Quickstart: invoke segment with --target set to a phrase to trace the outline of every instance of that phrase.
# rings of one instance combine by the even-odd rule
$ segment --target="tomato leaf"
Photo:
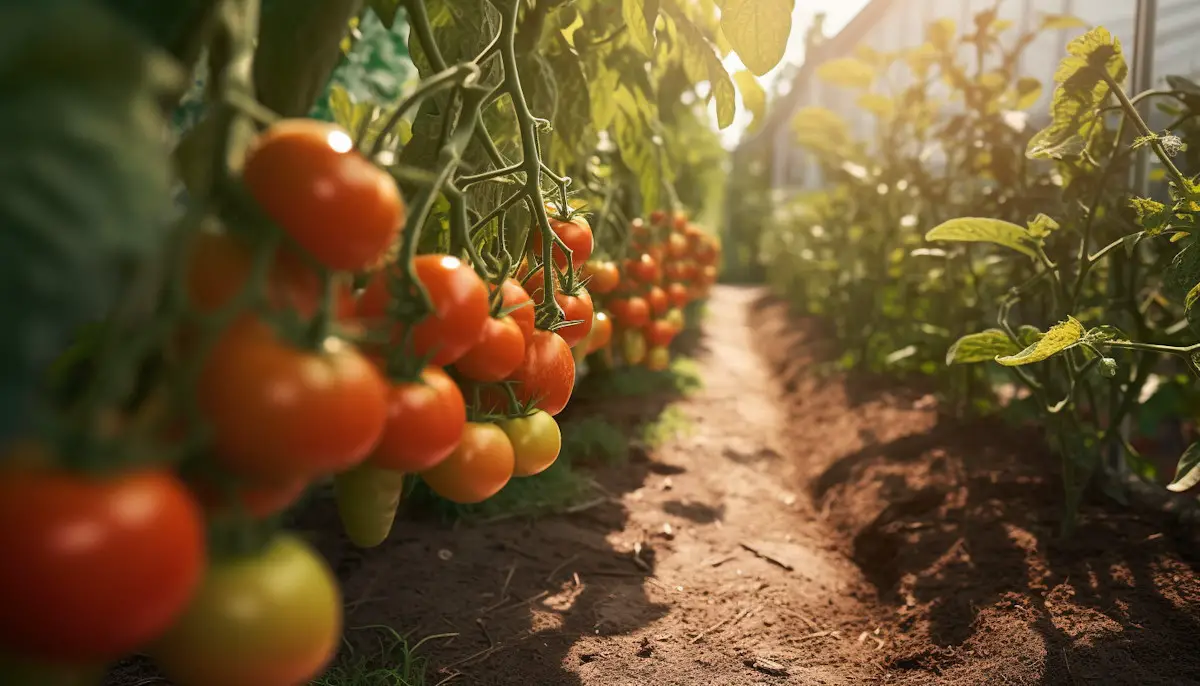
[[[1078,345],[1083,337],[1084,333],[1084,327],[1080,322],[1072,317],[1068,316],[1067,320],[1052,327],[1038,340],[1016,354],[996,358],[996,361],[1005,366],[1020,366],[1042,361]]]
[[[1064,14],[1048,14],[1043,17],[1040,27],[1041,30],[1045,31],[1066,30],[1078,28],[1085,28],[1089,25],[1084,21],[1076,16]]]
[[[1200,483],[1200,443],[1192,443],[1181,456],[1176,468],[1176,473],[1171,483],[1167,486],[1168,490],[1175,492],[1185,492]]]
[[[983,242],[995,244],[1015,250],[1032,258],[1036,258],[1036,253],[1031,246],[1032,237],[1026,228],[1006,221],[988,218],[956,218],[948,221],[930,230],[926,235],[926,240],[933,241],[972,242]]]
[[[998,357],[1010,355],[1017,353],[1019,349],[1005,333],[998,329],[989,329],[982,332],[966,335],[957,340],[946,352],[946,365],[973,363],[991,361]]]
[[[83,324],[106,317],[114,305],[131,270],[161,249],[169,216],[171,168],[160,105],[162,74],[179,80],[180,74],[147,50],[137,35],[92,2],[54,0],[6,10],[0,26],[0,88],[5,94],[0,116],[0,146],[4,151],[0,174],[0,310],[6,329],[0,349],[0,443],[22,430],[30,413],[43,403],[39,392],[48,367],[70,345]]]
[[[744,107],[753,115],[756,121],[761,121],[766,114],[767,100],[766,92],[753,74],[748,71],[742,70],[733,75],[737,88],[741,95]]]
[[[636,46],[647,56],[653,55],[656,43],[654,31],[654,22],[650,15],[650,10],[653,9],[653,16],[657,18],[657,2],[647,2],[647,0],[622,0],[622,16]]]
[[[726,0],[722,9],[720,26],[724,35],[747,68],[756,76],[762,76],[775,67],[784,55],[792,27],[792,15],[795,0]]]

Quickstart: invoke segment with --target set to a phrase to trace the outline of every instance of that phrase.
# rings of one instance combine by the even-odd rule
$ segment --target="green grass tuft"
[[[676,406],[669,406],[655,420],[644,425],[641,430],[643,440],[650,448],[657,448],[670,441],[686,435],[692,431],[693,425],[689,417]]]
[[[451,636],[447,634],[427,637],[412,645],[391,627],[383,626],[361,627],[378,632],[378,650],[367,654],[351,651],[350,656],[334,664],[326,674],[310,682],[310,686],[427,686],[431,684],[427,673],[428,661],[417,654],[422,644],[431,639]]]

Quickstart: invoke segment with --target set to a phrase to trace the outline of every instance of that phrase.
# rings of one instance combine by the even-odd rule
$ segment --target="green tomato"
[[[515,456],[514,476],[529,476],[537,474],[548,468],[556,461],[561,449],[561,431],[555,419],[547,413],[539,410],[528,416],[506,420],[500,426],[513,445]]]
[[[405,475],[400,471],[378,468],[369,464],[364,464],[337,475],[334,480],[335,497],[340,518],[347,536],[357,547],[370,548],[380,545],[390,534],[402,494]]]
[[[337,650],[342,630],[342,599],[332,570],[310,546],[293,535],[280,535],[258,554],[214,562],[190,606],[178,622],[152,645],[149,653],[162,670],[177,686],[294,686],[307,683],[324,669]]]

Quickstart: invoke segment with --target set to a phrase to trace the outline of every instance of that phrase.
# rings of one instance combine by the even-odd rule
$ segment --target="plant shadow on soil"
[[[1064,494],[1057,460],[1037,430],[989,420],[962,422],[938,414],[905,389],[887,389],[870,379],[817,378],[812,369],[825,360],[813,355],[826,346],[817,323],[789,317],[787,305],[767,297],[755,305],[756,317],[774,329],[763,332],[763,353],[780,374],[792,403],[793,433],[814,448],[802,478],[817,508],[845,537],[845,552],[859,565],[892,615],[894,643],[884,665],[890,682],[918,684],[1200,684],[1200,587],[1196,533],[1185,531],[1160,514],[1123,510],[1097,496],[1085,501],[1073,536],[1060,537]]]
[[[390,538],[376,549],[358,550],[344,537],[330,488],[319,490],[296,513],[291,525],[319,548],[337,574],[345,599],[345,645],[319,686],[432,686],[441,682],[533,686],[566,686],[583,683],[563,662],[580,636],[630,632],[664,615],[667,608],[648,599],[643,584],[654,571],[653,551],[643,551],[635,561],[632,551],[618,549],[609,536],[623,530],[628,517],[620,496],[640,488],[649,474],[664,467],[651,459],[655,443],[686,427],[675,426],[670,406],[700,381],[685,359],[705,348],[700,332],[688,329],[672,346],[683,359],[668,372],[619,372],[581,382],[569,407],[559,417],[564,433],[564,453],[573,466],[586,465],[578,475],[561,472],[545,483],[577,489],[573,501],[548,514],[544,503],[521,504],[509,496],[501,507],[477,510],[471,518],[457,518],[452,507],[410,508],[399,515]],[[111,671],[105,686],[168,685],[149,661],[140,657],[122,662]],[[698,511],[684,514],[702,519],[720,515]],[[571,451],[607,453],[598,456],[570,455]],[[402,679],[400,662],[415,673]],[[517,494],[538,494],[538,489],[522,488]],[[415,652],[410,647],[430,636]]]

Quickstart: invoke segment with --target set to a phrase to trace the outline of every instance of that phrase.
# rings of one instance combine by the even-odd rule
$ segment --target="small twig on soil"
[[[799,637],[796,641],[802,641],[824,637],[829,636],[836,637],[834,638],[840,637],[840,631],[836,630],[825,630],[816,632]]]
[[[462,673],[456,671],[436,683],[435,686],[443,686],[448,683],[452,680],[462,675]]]
[[[609,502],[613,499],[607,496],[603,496],[598,498],[581,503],[561,510],[561,514],[577,514]]]
[[[442,667],[440,671],[444,672],[452,668],[469,663],[478,659],[487,657],[504,647],[501,643],[479,651],[467,657],[446,665]]]
[[[553,578],[568,565],[579,558],[579,554],[573,554],[553,569],[544,580],[548,583],[552,582]]]
[[[752,611],[753,607],[747,607],[735,616],[731,618],[727,618],[717,623],[702,631],[692,638],[690,643],[695,644],[708,634],[728,624],[738,622]]]
[[[506,577],[499,595],[502,597],[507,597],[509,587],[517,566],[517,562],[515,559],[509,568]]]
[[[486,628],[486,624],[482,617],[475,619],[476,623],[487,640],[490,647],[494,647],[495,643],[493,638]]]
[[[711,558],[702,562],[701,561],[701,566],[709,566],[714,568],[718,567],[727,562],[732,560],[737,556],[734,554],[730,554],[714,559]]]
[[[612,491],[608,489],[593,477],[589,477],[587,480],[591,486],[611,499],[616,500],[617,496]]]
[[[795,571],[792,566],[769,555],[744,542],[740,542],[739,545],[743,548],[759,557],[788,571]]]
[[[763,658],[754,658],[756,659],[746,660],[746,664],[753,669],[772,676],[787,676],[789,673],[785,666],[777,662]]]

